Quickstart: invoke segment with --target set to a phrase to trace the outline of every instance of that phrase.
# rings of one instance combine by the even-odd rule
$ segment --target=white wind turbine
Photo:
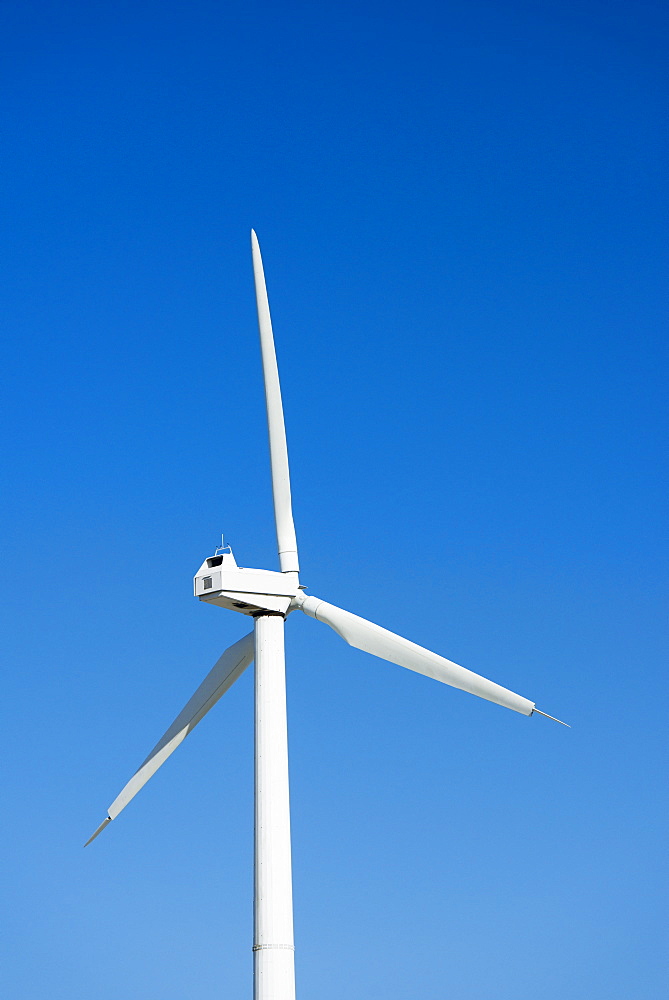
[[[194,593],[200,600],[252,616],[255,629],[226,650],[165,734],[108,809],[108,815],[86,844],[90,843],[122,810],[255,658],[255,868],[254,891],[254,1000],[294,1000],[295,989],[284,640],[284,621],[288,614],[297,609],[330,626],[350,645],[525,715],[542,714],[532,702],[491,681],[377,625],[306,593],[299,583],[299,565],[292,509],[286,437],[277,364],[262,260],[255,231],[250,232],[267,411],[272,482],[280,572],[238,567],[229,546],[220,548],[202,564],[194,579]]]

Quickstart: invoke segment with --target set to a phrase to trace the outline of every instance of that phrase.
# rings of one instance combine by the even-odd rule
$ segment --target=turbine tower
[[[255,776],[254,973],[254,1000],[295,1000],[295,986],[284,637],[285,618],[296,609],[328,625],[350,645],[527,716],[540,713],[533,702],[449,660],[356,615],[305,593],[299,582],[299,562],[293,517],[283,408],[265,278],[257,236],[250,231],[267,413],[272,483],[280,572],[238,567],[229,545],[220,547],[204,561],[194,578],[194,593],[201,601],[245,614],[254,620],[254,630],[226,650],[181,712],[108,809],[108,815],[88,841],[86,847],[115,818],[254,659],[255,663]]]

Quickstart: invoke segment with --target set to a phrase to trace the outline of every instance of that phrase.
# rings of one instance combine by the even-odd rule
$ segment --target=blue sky
[[[246,621],[193,600],[190,578],[224,531],[241,565],[276,567],[276,556],[249,242],[253,225],[263,248],[283,388],[303,581],[313,593],[383,624],[521,693],[574,727],[528,720],[350,649],[329,630],[295,614],[287,628],[298,996],[384,998],[654,1000],[661,993],[666,741],[665,345],[666,341],[666,13],[658,3],[219,4],[30,3],[7,5],[0,16],[2,101],[4,588],[3,949],[0,986],[13,999],[174,1000],[250,995],[252,912],[252,677],[249,671],[125,812],[88,850],[80,848],[111,801],[226,646],[244,634]]]

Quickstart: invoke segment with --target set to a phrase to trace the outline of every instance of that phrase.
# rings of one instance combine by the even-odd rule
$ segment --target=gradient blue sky
[[[2,99],[3,337],[3,819],[0,840],[5,884],[0,987],[11,1000],[203,1000],[251,995],[252,869],[252,678],[250,670],[123,815],[85,852],[81,846],[115,795],[225,647],[245,633],[246,621],[193,600],[190,578],[224,530],[241,565],[277,565],[248,233],[254,225],[263,247],[283,386],[303,580],[314,593],[386,625],[516,690],[574,728],[515,715],[348,648],[330,630],[298,615],[289,619],[288,642],[298,996],[330,1000],[507,1000],[654,1000],[662,994],[664,955],[660,934],[666,847],[666,636],[661,619],[666,576],[663,446],[666,324],[666,11],[660,3],[178,3],[59,3],[6,4],[0,16]]]

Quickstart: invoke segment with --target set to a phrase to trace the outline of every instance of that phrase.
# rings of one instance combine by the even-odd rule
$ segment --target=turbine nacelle
[[[194,577],[194,595],[204,602],[252,616],[264,612],[273,612],[286,615],[292,602],[299,592],[298,572],[283,572],[239,567],[231,550],[207,557]]]

